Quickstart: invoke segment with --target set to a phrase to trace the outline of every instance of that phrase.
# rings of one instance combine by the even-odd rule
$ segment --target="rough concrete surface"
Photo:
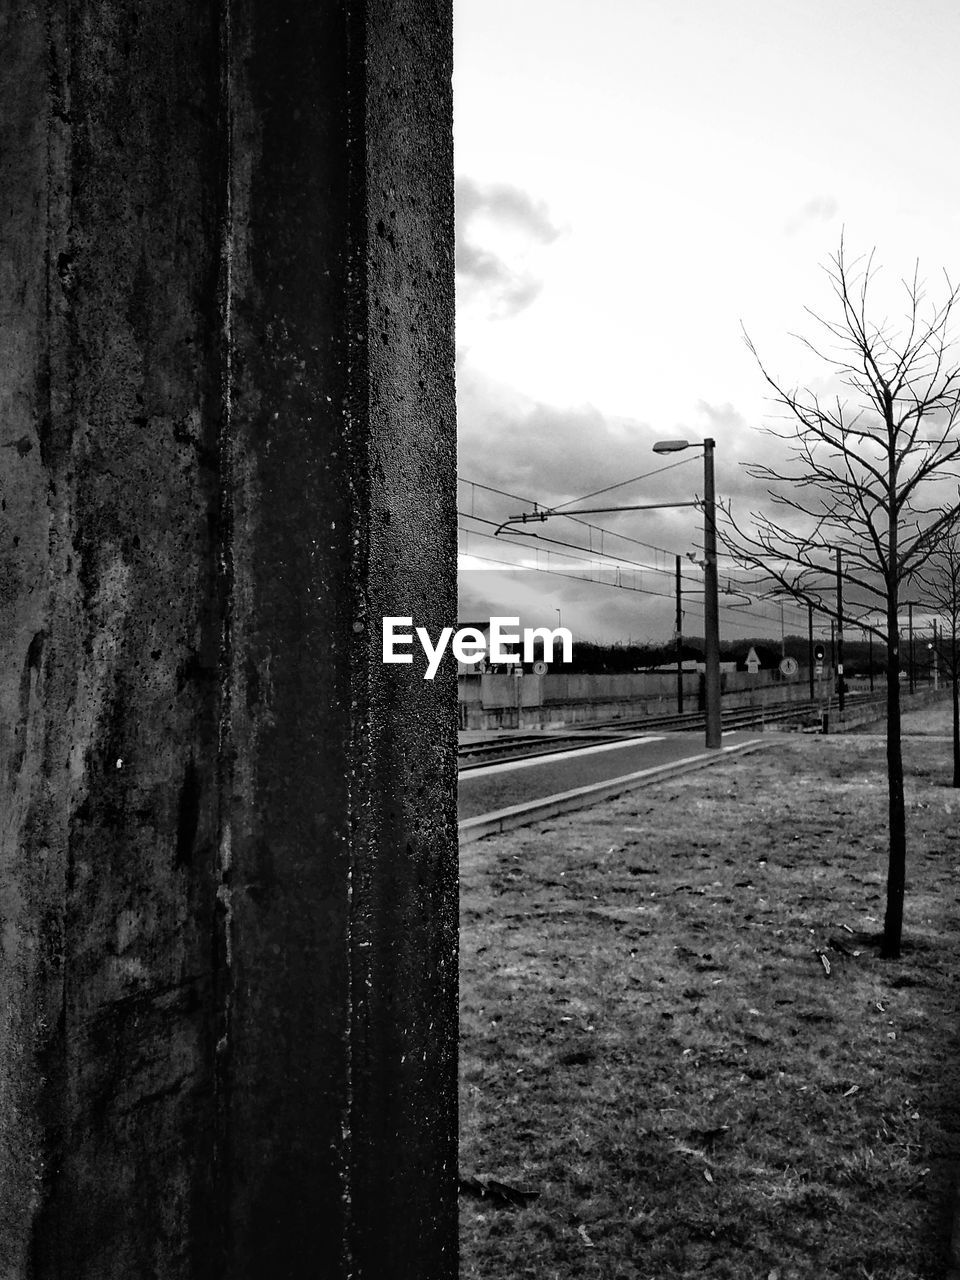
[[[0,440],[0,960],[0,1278],[451,1276],[455,1274],[456,815],[454,682],[379,663],[379,615],[411,614],[433,630],[455,618],[450,15],[444,2],[190,4],[114,2],[8,7],[0,74],[3,214]]]

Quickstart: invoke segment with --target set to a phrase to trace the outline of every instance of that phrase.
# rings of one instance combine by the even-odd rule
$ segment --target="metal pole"
[[[815,700],[816,694],[815,686],[814,663],[813,615],[813,606],[808,604],[808,666],[809,694],[811,702]]]
[[[908,604],[908,656],[909,678],[909,691],[911,695],[915,693],[914,649],[913,616],[913,603],[911,600]]]
[[[675,627],[677,670],[677,708],[678,714],[683,714],[683,667],[682,644],[682,598],[681,575],[681,556],[677,553],[676,558],[676,623]]]
[[[836,558],[837,625],[837,675],[838,709],[840,721],[844,718],[845,697],[843,663],[843,605],[842,582],[842,553],[840,548],[836,548],[835,554]]]
[[[869,688],[872,693],[874,690],[874,667],[873,644],[873,632],[868,630],[869,654]]]
[[[933,624],[933,686],[935,693],[939,688],[938,640],[938,631],[937,620],[935,618]]]
[[[721,704],[719,652],[719,616],[714,469],[714,440],[708,437],[704,442],[704,527],[705,571],[705,658],[706,744],[707,748],[719,748],[721,744]]]

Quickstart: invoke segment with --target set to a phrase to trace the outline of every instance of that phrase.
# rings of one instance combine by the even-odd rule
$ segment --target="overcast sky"
[[[743,323],[767,364],[787,382],[815,383],[823,372],[789,333],[812,331],[803,307],[829,311],[829,287],[822,268],[843,232],[851,255],[875,247],[891,286],[917,259],[934,287],[941,269],[960,279],[960,188],[953,131],[960,114],[960,9],[941,0],[455,0],[455,135],[458,208],[458,372],[461,526],[461,619],[520,612],[525,625],[556,624],[558,608],[577,639],[665,639],[672,629],[673,554],[697,553],[700,518],[692,508],[588,518],[631,541],[556,519],[536,529],[584,551],[528,540],[530,551],[482,536],[532,500],[552,506],[674,462],[684,464],[586,504],[686,501],[703,490],[699,451],[658,458],[651,445],[662,438],[717,439],[717,490],[741,508],[756,504],[757,487],[737,463],[769,454],[771,443],[755,429],[773,420],[765,386],[740,332]],[[779,606],[724,597],[723,637],[779,631]],[[685,629],[700,630],[702,575],[687,559]],[[489,560],[536,562],[555,573],[499,571]],[[558,576],[586,572],[620,588]],[[787,609],[787,631],[801,630],[801,615]],[[480,485],[515,493],[523,502],[499,496]]]

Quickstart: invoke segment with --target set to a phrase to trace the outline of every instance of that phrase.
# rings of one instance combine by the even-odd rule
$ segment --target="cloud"
[[[541,292],[543,282],[532,275],[513,272],[494,252],[466,243],[458,247],[457,258],[457,272],[459,277],[481,287],[487,293],[487,301],[494,318],[504,318],[517,314],[531,304]]]
[[[460,572],[459,619],[486,619],[492,616],[519,616],[521,627],[558,626],[557,608],[561,610],[561,624],[571,630],[575,641],[658,640],[671,629],[673,601],[616,589],[590,582],[531,572],[478,572],[467,569]]]
[[[768,506],[767,484],[750,475],[746,467],[754,464],[782,466],[786,459],[785,446],[767,432],[766,427],[781,425],[780,420],[771,414],[756,423],[749,422],[739,410],[730,403],[716,404],[701,400],[697,407],[701,419],[705,420],[703,434],[717,439],[716,462],[718,494],[725,500],[733,500],[739,510]]]
[[[588,491],[616,482],[622,458],[637,446],[629,445],[630,426],[614,424],[593,406],[559,407],[530,400],[463,371],[458,384],[459,447],[459,471],[471,479],[515,493],[532,496],[543,505],[559,504]]]
[[[790,216],[785,224],[784,229],[786,235],[791,236],[795,234],[811,223],[816,222],[826,222],[831,220],[837,215],[839,208],[837,200],[832,196],[825,196],[821,195],[810,198],[800,209]]]
[[[532,303],[541,291],[543,281],[528,267],[526,260],[532,247],[549,245],[559,236],[560,230],[552,221],[545,205],[520,188],[505,184],[481,185],[468,178],[458,178],[456,185],[456,268],[461,297],[472,294],[481,298],[490,317],[503,319],[517,314]]]
[[[456,200],[458,223],[465,228],[477,213],[487,213],[497,221],[511,223],[533,239],[544,244],[552,242],[560,235],[560,229],[552,221],[543,201],[535,201],[531,195],[522,189],[508,184],[481,185],[465,177],[456,180]]]

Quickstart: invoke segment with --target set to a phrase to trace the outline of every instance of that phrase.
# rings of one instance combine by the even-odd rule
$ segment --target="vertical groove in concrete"
[[[455,1276],[456,837],[453,681],[379,663],[380,614],[411,614],[432,630],[455,620],[450,12],[434,0],[329,3],[78,0],[10,14],[0,76],[4,217],[0,490],[0,1018],[0,1277],[9,1278]]]

